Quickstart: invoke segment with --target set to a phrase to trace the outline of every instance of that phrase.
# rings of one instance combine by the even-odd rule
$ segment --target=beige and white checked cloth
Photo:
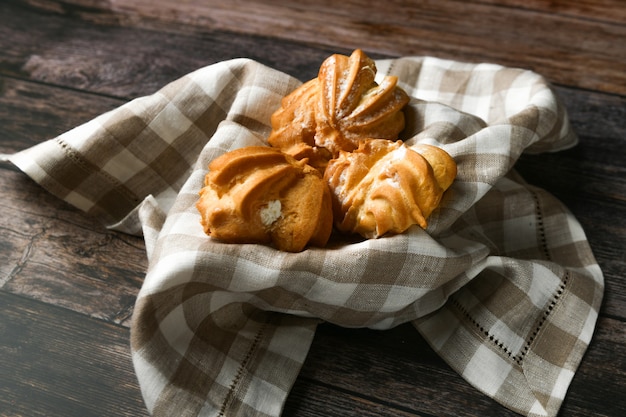
[[[530,416],[556,416],[574,374],[593,333],[603,294],[603,276],[578,222],[553,196],[524,182],[512,168],[522,152],[557,151],[577,144],[565,111],[544,79],[533,72],[487,64],[468,64],[426,57],[377,61],[378,77],[393,73],[412,98],[407,111],[408,124],[401,138],[408,143],[424,142],[439,145],[456,159],[459,175],[430,221],[426,231],[416,227],[401,235],[361,241],[334,240],[326,249],[312,248],[299,253],[284,253],[267,246],[217,243],[204,235],[195,205],[210,159],[237,147],[266,144],[270,117],[282,97],[301,84],[299,80],[250,60],[237,59],[205,67],[178,79],[152,95],[138,98],[62,135],[12,156],[13,163],[51,192],[88,213],[98,216],[112,229],[145,236],[149,268],[136,303],[131,330],[132,357],[147,408],[154,416],[278,416],[303,363],[318,325],[322,320],[346,327],[388,329],[408,321],[468,383],[517,413]]]

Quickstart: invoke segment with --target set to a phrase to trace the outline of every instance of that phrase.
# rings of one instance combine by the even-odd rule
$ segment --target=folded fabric
[[[195,205],[210,160],[232,149],[252,145],[267,145],[270,115],[279,105],[281,98],[302,83],[288,75],[243,58],[215,64],[182,77],[149,96],[138,98],[58,137],[12,156],[11,161],[51,192],[88,213],[98,216],[112,229],[145,236],[149,268],[136,303],[131,330],[132,357],[147,408],[154,416],[280,416],[287,396],[308,353],[318,323],[325,321],[341,326],[387,329],[410,321],[445,361],[473,386],[510,409],[527,416],[555,416],[594,330],[603,292],[603,277],[579,224],[563,205],[544,191],[525,183],[512,168],[522,152],[559,151],[577,143],[564,110],[545,80],[533,72],[487,64],[469,64],[424,57],[377,61],[378,75],[398,75],[401,86],[411,97],[402,139],[409,144],[421,142],[439,145],[456,159],[459,176],[429,220],[428,229],[412,228],[407,233],[370,240],[333,240],[327,248],[311,248],[299,253],[284,253],[263,245],[218,243],[204,235]]]

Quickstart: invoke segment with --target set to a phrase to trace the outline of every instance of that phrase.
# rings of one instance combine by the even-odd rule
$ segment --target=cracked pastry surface
[[[271,119],[272,130],[267,142],[272,146],[278,148],[298,160],[307,159],[309,164],[322,172],[332,157],[330,151],[322,147],[317,146],[315,142],[316,128],[316,114],[319,88],[317,77],[304,84],[283,98],[281,102],[281,107],[272,114]]]
[[[384,76],[376,83],[376,64],[358,48],[349,56],[335,54],[326,59],[320,67],[317,77],[303,84],[282,99],[280,107],[271,116],[272,129],[268,139],[270,147],[252,146],[231,151],[212,161],[197,203],[205,233],[223,242],[270,244],[283,251],[298,252],[309,246],[326,246],[333,229],[345,234],[358,234],[366,238],[377,238],[387,234],[402,233],[415,224],[426,229],[427,220],[456,176],[456,163],[442,148],[421,144],[409,147],[397,138],[405,125],[404,108],[409,101],[408,95],[399,87],[396,76]]]
[[[268,139],[270,145],[279,148],[298,159],[309,158],[309,164],[317,168],[322,172],[330,159],[337,157],[340,151],[351,151],[357,148],[360,141],[366,138],[375,138],[395,140],[406,124],[402,110],[409,101],[408,95],[397,85],[398,79],[394,76],[384,76],[379,84],[375,81],[376,71],[375,62],[358,48],[349,56],[335,54],[326,59],[319,68],[318,77],[305,83],[283,99],[280,107],[271,117],[272,131]]]
[[[308,245],[324,247],[332,230],[332,211],[329,190],[320,173],[303,161],[298,161],[275,148],[260,146],[249,146],[231,151],[212,161],[196,206],[201,215],[201,222],[206,234],[221,241],[231,243],[257,243],[272,244],[279,250],[298,253]]]
[[[354,152],[341,151],[339,157],[329,162],[324,177],[330,188],[333,201],[334,222],[337,229],[345,233],[357,233],[367,238],[377,238],[388,233],[394,234],[401,233],[416,224],[423,228],[427,228],[427,218],[438,205],[445,190],[452,182],[456,174],[456,163],[445,151],[432,150],[430,145],[420,145],[419,149],[427,153],[428,159],[418,152],[400,141],[391,141],[376,139],[364,140]]]
[[[357,48],[350,56],[335,54],[324,61],[320,68],[318,76],[320,94],[316,116],[317,123],[315,140],[317,145],[330,150],[334,157],[338,156],[339,151],[353,151],[363,139],[368,138],[395,140],[405,125],[404,113],[400,110],[410,101],[408,95],[397,86],[398,78],[394,76],[384,76],[379,85],[375,80],[377,69],[374,61]]]

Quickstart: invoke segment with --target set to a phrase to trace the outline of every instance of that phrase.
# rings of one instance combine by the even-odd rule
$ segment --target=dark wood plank
[[[4,75],[128,100],[140,96],[150,94],[179,77],[204,66],[228,59],[247,57],[304,80],[315,77],[320,63],[335,50],[297,45],[289,42],[277,42],[268,38],[239,35],[217,31],[201,34],[180,34],[111,26],[95,26],[89,21],[81,21],[69,15],[57,15],[29,9],[13,2],[1,2],[0,10],[0,75]]]
[[[29,147],[58,135],[70,129],[90,120],[98,115],[121,105],[125,101],[102,96],[96,96],[62,88],[58,88],[45,84],[27,82],[13,78],[0,76],[0,140],[0,153],[10,154]]]
[[[626,340],[626,323],[622,320],[616,320],[600,317],[594,338],[570,386],[570,391],[563,404],[562,416],[599,416],[616,417],[621,416],[626,408],[626,398],[623,394],[626,383],[626,353],[624,349],[624,344]]]
[[[422,4],[398,17],[395,0],[375,13],[365,13],[360,2],[349,2],[329,9],[328,2],[273,2],[272,6],[249,0],[241,2],[197,1],[170,3],[139,1],[72,0],[68,1],[10,0],[0,4],[0,153],[12,152],[47,139],[139,95],[150,94],[168,82],[203,65],[240,56],[250,57],[305,80],[314,76],[321,60],[333,52],[348,52],[354,44],[378,55],[430,54],[462,60],[482,60],[534,68],[556,82],[582,143],[574,149],[553,154],[522,157],[517,167],[528,181],[547,189],[565,202],[583,225],[607,280],[606,296],[596,334],[576,376],[561,412],[561,416],[619,416],[626,407],[622,394],[626,381],[626,360],[623,347],[626,336],[626,219],[624,139],[626,118],[624,46],[614,40],[624,38],[624,7],[616,0],[572,2],[531,0],[457,2],[450,0]],[[0,192],[2,203],[0,250],[0,309],[5,317],[0,324],[0,415],[104,415],[145,415],[128,356],[128,321],[146,264],[142,240],[106,231],[97,222],[52,197],[8,165],[0,163]],[[367,330],[347,330],[324,324],[319,330],[302,373],[286,405],[286,416],[411,416],[514,415],[474,390],[440,360],[408,324],[384,333]],[[466,19],[455,23],[451,11],[463,13]]]
[[[98,222],[46,192],[20,172],[3,169],[0,178],[0,194],[4,197],[0,202],[0,208],[3,214],[0,218],[0,228],[3,232],[0,238],[1,283],[3,290],[73,310],[92,317],[127,325],[131,315],[135,299],[143,280],[147,263],[144,243],[141,238],[108,231]]]
[[[127,328],[110,324],[59,308],[0,291],[0,367],[2,374],[0,381],[0,415],[7,416],[51,417],[86,416],[147,416],[131,363]]]
[[[421,415],[470,417],[480,415],[496,415],[504,417],[513,417],[517,415],[474,389],[437,356],[412,326],[408,324],[383,332],[365,329],[345,329],[324,323],[319,329],[300,377],[317,382],[344,392],[359,395],[369,400],[384,404],[384,408],[406,410]],[[327,415],[337,416],[342,415],[329,410]],[[351,415],[358,416],[358,408]]]
[[[575,132],[580,136],[586,138],[590,141],[588,148],[592,147],[596,140],[611,142],[608,146],[614,145],[619,147],[626,137],[626,97],[622,96],[581,90],[572,88],[555,87],[555,91],[566,109]],[[624,154],[616,155],[605,154],[600,156],[600,159],[625,158]],[[601,149],[606,150],[608,144],[602,144]]]
[[[601,10],[618,9],[611,20],[604,20],[600,10],[595,17],[592,8],[583,9],[588,16],[541,13],[525,8],[496,6],[482,2],[463,2],[452,0],[430,2],[388,1],[376,8],[367,2],[336,2],[324,0],[294,2],[283,0],[268,4],[255,0],[234,2],[222,0],[181,2],[132,0],[111,4],[95,0],[41,2],[34,0],[23,1],[61,13],[75,13],[88,20],[177,31],[193,31],[201,33],[218,30],[275,37],[284,40],[335,48],[339,44],[345,48],[361,48],[369,52],[392,55],[428,55],[464,61],[487,61],[532,69],[543,74],[556,83],[626,95],[626,43],[614,41],[626,38],[623,4],[620,0],[606,1]],[[577,41],[584,32],[584,41]]]
[[[400,410],[420,415],[459,416],[496,415],[512,417],[516,415],[475,390],[442,361],[409,324],[385,332],[363,329],[344,329],[326,324],[320,326],[298,383],[312,390],[319,384],[325,389],[335,388],[341,395],[358,396],[369,402],[378,402],[386,410]],[[621,394],[626,382],[626,353],[622,347],[626,337],[626,322],[601,317],[595,337],[575,377],[560,416],[571,416],[605,415],[617,417],[626,407],[626,399]],[[344,415],[329,410],[327,416]],[[359,416],[358,404],[356,410],[349,416]],[[609,374],[612,383],[605,383]]]
[[[593,20],[598,20],[623,24],[626,19],[626,8],[622,2],[613,0],[579,0],[575,1],[561,0],[477,0],[477,2],[491,4],[497,7],[516,7],[531,10],[542,13],[557,14],[579,18]]]
[[[311,379],[299,378],[296,382],[287,400],[282,417],[318,417],[322,416],[361,417],[428,417],[428,414],[407,410],[402,407],[398,408],[385,402],[383,403],[376,399],[370,399],[323,384]],[[361,381],[354,381],[355,385]]]

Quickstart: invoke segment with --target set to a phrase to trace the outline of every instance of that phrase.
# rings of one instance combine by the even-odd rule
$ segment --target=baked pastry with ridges
[[[388,233],[394,234],[401,233],[416,224],[423,228],[427,228],[427,219],[439,203],[444,192],[456,175],[456,165],[453,159],[444,151],[429,150],[430,145],[424,145],[419,148],[430,152],[428,156],[432,162],[402,142],[376,139],[361,141],[359,148],[352,152],[341,151],[339,157],[329,162],[324,178],[328,182],[333,201],[334,223],[339,231],[347,233],[357,233],[367,238],[377,238]],[[437,168],[437,175],[433,167],[433,163]]]
[[[279,250],[298,253],[308,245],[323,247],[327,242],[332,230],[332,208],[329,190],[320,173],[304,161],[298,161],[275,148],[260,146],[249,146],[231,151],[212,161],[196,206],[200,213],[204,231],[210,236],[227,243],[255,243],[272,244]]]
[[[333,55],[324,61],[320,68],[318,75],[320,94],[316,116],[317,123],[315,140],[316,145],[330,150],[334,157],[338,156],[339,151],[354,151],[363,139],[370,138],[396,140],[406,124],[402,110],[409,101],[409,97],[397,84],[398,80],[396,76],[385,76],[378,85],[375,81],[376,63],[358,48],[349,57],[338,54]]]
[[[417,144],[410,146],[410,149],[418,153],[428,161],[432,168],[435,176],[441,188],[445,191],[450,187],[457,175],[457,165],[453,158],[443,149],[437,146],[426,144]]]
[[[298,160],[308,159],[308,164],[323,172],[328,162],[332,157],[330,151],[315,144],[317,103],[319,96],[319,86],[317,78],[309,81],[293,91],[281,100],[281,107],[272,114],[271,119],[272,131],[267,141],[271,146],[276,147]]]
[[[375,63],[361,50],[357,49],[349,56],[335,54],[326,59],[321,66],[317,77],[305,83],[283,99],[280,107],[271,117],[272,131],[268,139],[269,144],[280,149],[298,159],[309,158],[309,164],[323,172],[329,160],[338,156],[340,150],[351,151],[357,148],[360,141],[365,138],[397,139],[405,124],[404,114],[402,110],[409,101],[408,95],[397,85],[398,79],[394,76],[385,76],[379,85],[375,82],[376,68]]]

